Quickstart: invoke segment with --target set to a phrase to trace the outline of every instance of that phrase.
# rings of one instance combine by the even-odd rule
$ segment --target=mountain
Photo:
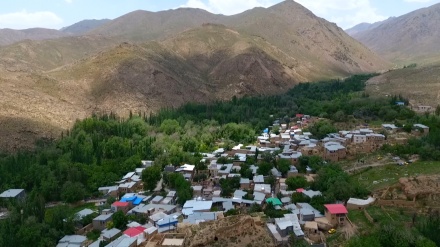
[[[287,1],[269,8],[256,8],[234,16],[214,15],[202,10],[192,9],[180,9],[155,13],[142,11],[137,11],[108,22],[82,36],[73,36],[41,41],[23,41],[0,48],[0,118],[5,118],[0,123],[0,144],[11,150],[32,142],[33,138],[57,136],[60,129],[67,129],[79,118],[83,118],[95,112],[114,112],[124,117],[131,111],[153,112],[163,107],[176,107],[188,102],[211,102],[215,100],[226,100],[236,96],[273,94],[282,92],[300,82],[347,76],[353,73],[364,73],[387,69],[390,65],[335,25],[317,17],[300,5],[292,1]],[[2,136],[2,133],[13,133],[17,132],[30,134]],[[22,140],[27,135],[29,140]]]
[[[131,110],[148,112],[164,107],[176,107],[190,101],[205,102],[216,100],[230,99],[235,96],[273,94],[287,89],[299,82],[307,80],[302,74],[310,73],[307,69],[295,60],[285,55],[278,48],[258,37],[246,35],[221,25],[205,24],[203,27],[186,31],[174,37],[161,42],[149,42],[141,44],[134,44],[124,43],[77,63],[53,71],[48,74],[59,81],[73,80],[86,83],[90,100],[102,111],[111,111],[124,115]]]
[[[7,29],[0,29],[0,46],[8,45],[24,40],[37,40],[54,39],[67,36],[69,35],[58,30],[41,28],[32,28],[30,29],[19,30]]]
[[[387,20],[377,27],[352,35],[358,40],[379,54],[396,63],[402,65],[412,63],[428,63],[438,61],[440,57],[440,28],[440,3],[429,7],[417,10],[402,16]]]
[[[70,26],[64,27],[59,31],[61,31],[68,34],[79,35],[81,35],[101,26],[111,21],[110,19],[104,19],[98,20],[92,19],[94,20],[83,20]]]
[[[76,37],[65,37],[56,39],[37,41],[26,40],[4,47],[0,47],[0,67],[12,72],[15,71],[45,71],[57,68],[64,65],[75,62],[80,59],[94,54],[99,51],[103,50],[117,44],[116,41],[100,36],[78,36]]]
[[[345,32],[351,36],[353,36],[357,34],[365,31],[370,30],[379,26],[385,22],[386,22],[395,18],[396,17],[391,17],[386,20],[378,22],[372,23],[361,23],[351,28],[345,30]]]
[[[140,10],[129,13],[113,20],[89,32],[88,34],[99,35],[121,39],[123,41],[141,42],[153,40],[161,40],[165,38],[168,38],[178,33],[189,29],[198,27],[205,23],[220,23],[226,16],[213,14],[201,9],[182,8],[179,9],[155,12]]]
[[[261,37],[277,47],[288,55],[299,60],[307,61],[309,69],[316,73],[311,73],[309,79],[317,79],[326,77],[345,76],[351,73],[358,73],[368,71],[375,71],[386,68],[389,64],[355,40],[350,37],[341,29],[334,24],[316,16],[311,12],[299,4],[293,1],[285,1],[269,8],[255,8],[233,16],[215,15],[201,9],[181,9],[156,12],[136,11],[120,17],[88,33],[91,34],[108,36],[125,41],[138,42],[154,40],[162,40],[189,29],[200,26],[204,23],[213,23],[222,24],[244,33]]]

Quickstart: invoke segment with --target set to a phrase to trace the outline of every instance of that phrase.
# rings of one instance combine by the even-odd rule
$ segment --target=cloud
[[[252,8],[257,7],[268,7],[280,2],[282,0],[188,0],[187,3],[179,7],[184,7],[197,8],[204,9],[210,12],[219,14],[232,15],[240,13]]]
[[[312,11],[316,15],[336,23],[341,27],[345,29],[353,26],[363,22],[373,23],[379,21],[387,19],[389,17],[379,14],[376,8],[374,8],[369,0],[312,0],[314,1],[306,0],[296,0],[296,1]],[[408,0],[411,1],[418,1],[416,0]]]
[[[55,28],[59,28],[63,25],[63,20],[54,13],[49,11],[33,12],[28,12],[25,10],[20,11],[12,13],[0,14],[0,28],[4,28],[23,29],[35,27]]]
[[[65,0],[65,2],[70,4],[73,3],[73,0]]]

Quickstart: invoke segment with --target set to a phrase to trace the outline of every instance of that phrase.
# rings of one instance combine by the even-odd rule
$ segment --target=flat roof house
[[[87,238],[83,236],[79,235],[66,235],[61,239],[56,247],[79,247],[83,245],[87,240]]]
[[[9,189],[0,194],[0,198],[7,199],[9,198],[14,199],[24,199],[25,195],[25,190],[23,189]]]
[[[325,212],[325,216],[332,226],[344,225],[345,223],[348,212],[345,206],[341,204],[324,204],[325,208],[326,208]]]
[[[109,214],[104,214],[97,216],[99,217],[94,218],[92,223],[93,227],[93,229],[101,231],[107,228],[107,223],[111,221],[112,219],[112,213]]]

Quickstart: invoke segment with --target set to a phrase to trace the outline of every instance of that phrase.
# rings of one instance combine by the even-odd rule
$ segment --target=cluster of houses
[[[313,139],[311,132],[303,132],[302,127],[306,127],[312,121],[310,116],[299,114],[301,121],[297,121],[295,125],[289,128],[287,124],[279,124],[279,121],[274,121],[273,126],[280,126],[280,134],[270,133],[267,128],[258,139],[260,145],[259,149],[263,151],[268,150],[278,151],[280,146],[284,147],[278,157],[282,159],[289,159],[293,165],[297,164],[301,156],[320,156],[325,160],[333,162],[337,162],[345,159],[349,157],[356,157],[354,155],[374,152],[380,149],[383,145],[387,143],[387,137],[381,133],[386,132],[391,134],[402,130],[393,124],[383,124],[381,129],[360,128],[355,130],[347,131],[341,131],[329,134],[321,140]],[[414,124],[412,133],[415,135],[427,135],[429,132],[429,127],[421,124]]]
[[[336,162],[361,152],[373,152],[386,143],[386,136],[368,128],[333,133],[321,140],[313,139],[311,133],[301,130],[313,121],[310,116],[298,115],[300,120],[293,127],[275,122],[280,128],[280,134],[272,134],[267,128],[258,139],[258,146],[249,146],[237,145],[229,151],[221,148],[211,153],[205,153],[202,161],[209,165],[206,170],[197,170],[194,165],[187,164],[177,167],[171,165],[164,167],[164,172],[179,172],[191,183],[196,175],[205,174],[208,179],[199,183],[193,183],[193,199],[180,206],[176,205],[177,192],[166,190],[166,196],[156,195],[145,195],[142,191],[141,175],[144,169],[153,165],[153,161],[142,161],[141,167],[127,174],[113,186],[102,187],[98,190],[106,197],[111,196],[119,199],[93,219],[92,228],[101,232],[101,238],[87,246],[101,246],[104,241],[111,247],[133,247],[141,245],[156,235],[176,231],[180,224],[190,225],[222,218],[229,210],[250,208],[255,204],[264,208],[270,202],[276,210],[284,210],[288,212],[284,217],[275,219],[267,224],[267,228],[278,243],[285,242],[291,234],[299,238],[304,238],[311,243],[323,243],[322,229],[329,229],[346,224],[347,208],[342,204],[327,204],[323,213],[306,203],[292,203],[292,195],[297,192],[311,198],[322,194],[318,191],[300,189],[289,192],[285,182],[287,177],[300,176],[296,165],[302,156],[320,155],[325,160]],[[275,167],[270,172],[276,179],[275,184],[265,183],[265,176],[258,174],[258,165],[251,165],[252,179],[242,178],[239,172],[247,157],[258,154],[257,159],[261,159],[261,152],[278,152],[277,159],[290,159],[291,165],[285,178]],[[125,231],[109,227],[113,214],[120,211],[127,215],[143,216],[148,221],[144,224],[131,222]],[[222,197],[222,192],[218,184],[221,179],[230,179],[240,176],[240,184],[231,197]],[[75,246],[82,238],[78,236],[67,236],[60,241],[60,246]],[[349,207],[360,208],[368,203],[358,199],[352,199]],[[429,130],[428,126],[416,125],[414,130],[427,134]],[[399,130],[395,125],[383,125],[383,130],[391,132]],[[221,157],[227,158],[228,164],[218,163]],[[308,174],[312,170],[307,168]]]

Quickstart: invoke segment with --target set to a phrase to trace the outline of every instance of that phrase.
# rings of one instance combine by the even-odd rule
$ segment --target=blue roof
[[[178,222],[178,220],[171,217],[167,217],[162,220],[158,220],[160,221],[156,222],[156,225],[160,227],[163,227],[171,225],[176,225]]]
[[[121,198],[121,200],[119,201],[123,202],[127,202],[134,201],[138,198],[135,196],[131,197],[124,198],[126,197]]]
[[[269,131],[267,127],[263,132],[266,133],[270,132]]]
[[[138,197],[134,200],[133,205],[139,205],[142,201],[143,199]]]

